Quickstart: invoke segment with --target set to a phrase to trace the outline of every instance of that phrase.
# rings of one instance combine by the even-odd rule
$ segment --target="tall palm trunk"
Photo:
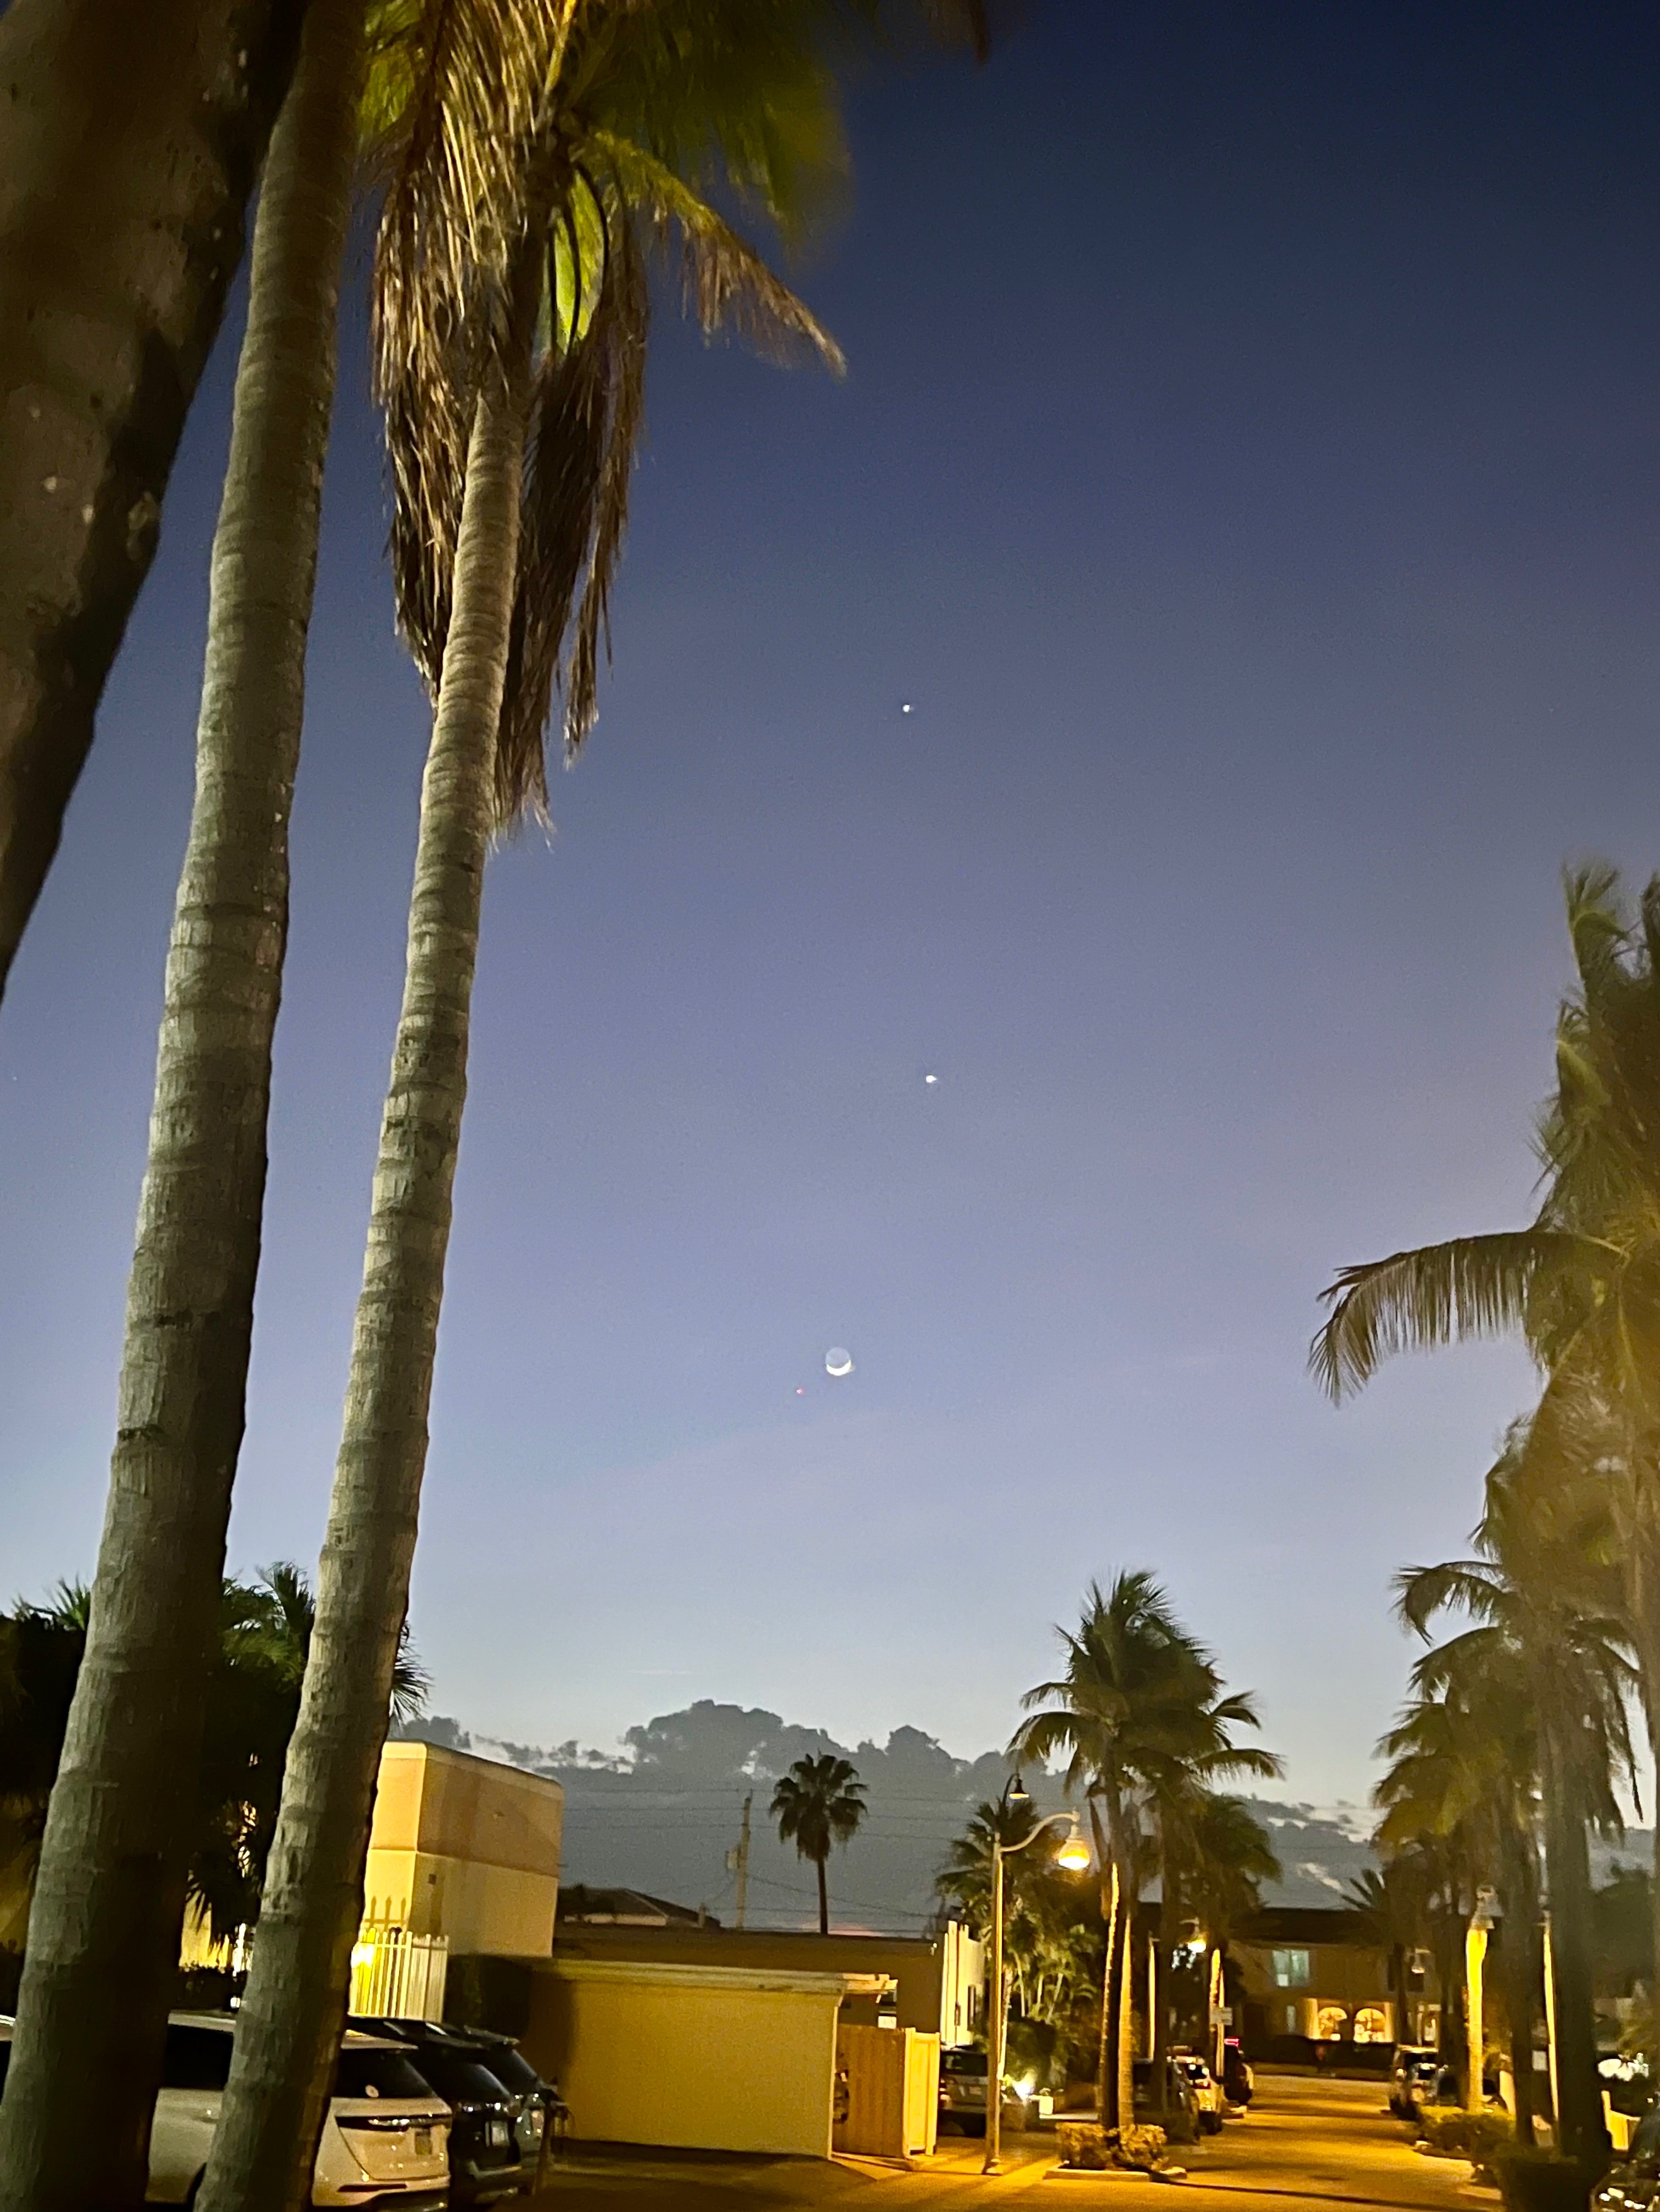
[[[1119,1952],[1118,1933],[1120,1886],[1117,1862],[1111,1851],[1095,1799],[1090,1798],[1089,1809],[1096,1859],[1101,1879],[1099,1902],[1104,1932],[1104,1942],[1097,2076],[1098,2124],[1105,2129],[1116,2125],[1116,1973]]]
[[[1637,1656],[1646,1733],[1651,1759],[1660,1763],[1660,1532],[1651,1527],[1648,1514],[1627,1514],[1622,1529],[1627,1602]],[[1660,1821],[1656,1822],[1653,1844],[1651,1937],[1654,1968],[1651,1988],[1660,1993]],[[1647,1506],[1655,1475],[1642,1483],[1642,1503]]]
[[[1119,2127],[1125,2130],[1134,2124],[1134,1970],[1136,1884],[1129,1879],[1121,1884],[1120,1943],[1116,2066],[1116,2100]]]
[[[1541,1795],[1543,1802],[1546,1866],[1550,1909],[1558,2110],[1555,2116],[1558,2143],[1568,2155],[1594,2158],[1607,2148],[1607,2135],[1601,2100],[1594,2009],[1590,1877],[1587,1832],[1569,1762],[1560,1755],[1548,1725],[1541,1729]]]
[[[349,209],[363,0],[315,0],[291,94],[275,131],[255,233],[248,323],[239,366],[230,458],[214,546],[195,801],[169,951],[148,1160],[129,1294],[116,1446],[88,1639],[42,1844],[12,2065],[0,2122],[0,2207],[133,2203],[142,2197],[164,2020],[178,1966],[188,1837],[219,1606],[230,1493],[240,1442],[265,1173],[270,1069],[288,921],[288,821],[299,743],[323,463],[333,389],[337,292]],[[89,2096],[100,2113],[97,2130],[84,2125]]]
[[[823,1856],[815,1860],[817,1879],[819,1934],[827,1937],[829,1931],[826,1860]]]
[[[398,1642],[405,1615],[428,1438],[428,1413],[465,1095],[471,1001],[493,797],[494,759],[509,644],[537,270],[524,255],[502,365],[491,371],[476,408],[468,453],[452,616],[423,786],[403,1003],[385,1109],[337,1473],[318,1585],[316,1617],[231,2073],[200,2203],[201,2212],[287,2212],[310,2201],[310,2179],[346,2002],[350,1951],[360,1925],[367,1841]]]
[[[293,70],[304,0],[13,0],[0,18],[0,387],[6,405],[0,447],[0,992],[58,843],[63,816],[90,744],[101,690],[155,552],[161,507],[187,410],[222,319],[229,282],[241,257],[246,204]]]
[[[1535,2141],[1534,2028],[1538,2009],[1542,1965],[1538,1933],[1540,1906],[1536,1853],[1531,1836],[1511,1831],[1505,1838],[1504,1893],[1499,1964],[1510,2038],[1511,2068],[1514,2087],[1516,2132],[1525,2144]]]
[[[1170,2039],[1171,2006],[1168,1991],[1170,1966],[1181,1921],[1180,1883],[1172,1853],[1161,1840],[1160,1899],[1157,1935],[1153,1940],[1158,1967],[1150,1982],[1150,2008],[1149,2039],[1152,2063],[1152,2094],[1154,2109],[1162,2113],[1166,2106],[1165,2073]]]

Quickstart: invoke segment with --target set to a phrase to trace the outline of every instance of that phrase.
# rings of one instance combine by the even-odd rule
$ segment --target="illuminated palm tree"
[[[1535,1831],[1542,1825],[1550,1896],[1559,2085],[1571,2130],[1593,2127],[1598,2113],[1588,1824],[1607,1835],[1620,1832],[1615,1773],[1633,1774],[1626,1701],[1637,1682],[1627,1650],[1603,1486],[1542,1469],[1535,1430],[1517,1422],[1486,1482],[1486,1510],[1475,1533],[1477,1557],[1403,1572],[1397,1583],[1402,1621],[1427,1639],[1429,1623],[1441,1611],[1463,1612],[1473,1626],[1424,1656],[1412,1674],[1419,1703],[1383,1748],[1402,1757],[1402,1784],[1420,1807],[1439,1789],[1444,1834],[1461,1826],[1475,1842],[1505,1908],[1502,1960],[1511,2030],[1519,2129],[1531,2136],[1531,2043],[1541,1969],[1534,1933],[1541,1914]],[[1386,1820],[1381,1840],[1406,1840],[1407,1828]]]
[[[647,251],[677,238],[691,301],[705,329],[733,328],[767,350],[802,347],[840,365],[827,334],[709,203],[718,185],[788,231],[806,226],[841,171],[842,146],[827,40],[844,12],[830,0],[388,0],[376,21],[368,110],[386,187],[376,267],[377,372],[398,492],[392,546],[401,623],[436,696],[410,908],[405,989],[385,1114],[333,1506],[319,1582],[319,1627],[285,1784],[282,1832],[202,2211],[280,2203],[319,2130],[355,1928],[368,1811],[409,1580],[461,1115],[483,863],[489,837],[541,800],[543,735],[556,672],[563,670],[569,743],[589,726],[640,421],[648,314]],[[944,15],[978,21],[964,0]]]
[[[1032,1713],[1011,1741],[1010,1757],[1041,1766],[1064,1754],[1064,1787],[1085,1797],[1095,1837],[1103,1920],[1107,1930],[1098,2086],[1104,2125],[1128,2124],[1131,2116],[1133,2054],[1128,2033],[1130,1944],[1135,1903],[1157,1858],[1158,1803],[1201,1781],[1246,1771],[1278,1772],[1271,1756],[1233,1743],[1231,1729],[1257,1724],[1250,1698],[1226,1695],[1213,1662],[1178,1622],[1163,1590],[1146,1571],[1122,1571],[1107,1591],[1091,1584],[1077,1633],[1059,1631],[1067,1665],[1061,1678],[1037,1685],[1022,1701]]]
[[[289,919],[288,830],[299,747],[323,470],[334,386],[336,311],[355,158],[366,0],[311,0],[292,86],[273,131],[262,179],[228,460],[210,567],[207,648],[198,730],[196,792],[168,952],[148,1158],[128,1297],[114,1453],[88,1638],[68,1733],[73,1747],[47,1818],[31,1917],[17,2039],[0,2127],[0,2166],[9,2185],[50,2200],[69,2182],[118,2202],[143,2179],[137,2158],[159,2081],[166,2001],[178,1954],[187,1869],[176,1803],[191,1794],[204,1747],[228,1516],[241,1437],[265,1176],[271,1066]],[[70,2083],[106,2113],[102,2169],[90,2173]]]
[[[1402,1350],[1513,1331],[1523,1334],[1547,1378],[1529,1443],[1544,1473],[1533,1495],[1541,1509],[1553,1480],[1599,1482],[1615,1535],[1626,1611],[1639,1668],[1651,1752],[1660,1752],[1660,880],[1648,885],[1634,917],[1621,901],[1616,872],[1599,865],[1568,876],[1566,898],[1578,983],[1558,1018],[1556,1089],[1539,1126],[1541,1198],[1531,1224],[1518,1230],[1450,1240],[1341,1271],[1327,1294],[1333,1310],[1312,1346],[1311,1365],[1335,1398],[1365,1383],[1386,1358]],[[1601,2138],[1600,2110],[1584,2121],[1591,2142]],[[1660,1928],[1657,1929],[1657,1982],[1660,1984]]]
[[[769,1809],[777,1824],[781,1842],[794,1842],[800,1857],[810,1861],[816,1869],[819,1934],[829,1935],[829,1917],[826,1867],[831,1849],[851,1842],[867,1813],[864,1786],[851,1763],[837,1755],[825,1754],[799,1759],[776,1783]]]

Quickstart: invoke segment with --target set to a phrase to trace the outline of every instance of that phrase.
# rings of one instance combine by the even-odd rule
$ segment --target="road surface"
[[[991,2180],[980,2175],[982,2145],[967,2137],[943,2137],[936,2156],[909,2172],[874,2161],[739,2159],[708,2154],[576,2149],[538,2203],[538,2212],[948,2212],[1019,2206],[1021,2212],[1177,2212],[1178,2199],[1191,2212],[1307,2212],[1323,2205],[1374,2208],[1376,2212],[1470,2212],[1467,2166],[1415,2154],[1404,2128],[1386,2115],[1383,2085],[1279,2075],[1262,2077],[1251,2112],[1197,2147],[1174,2154],[1189,2167],[1189,2179],[1177,2185],[1122,2175],[1061,2174],[1050,2133],[1006,2138],[1006,2172]]]

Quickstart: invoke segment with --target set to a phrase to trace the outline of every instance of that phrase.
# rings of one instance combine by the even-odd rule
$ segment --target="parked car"
[[[419,2043],[423,2036],[453,2049],[470,2051],[502,2084],[518,2101],[516,2124],[521,2156],[528,2174],[520,2185],[522,2193],[530,2193],[538,2184],[547,2151],[554,2136],[568,2121],[569,2116],[557,2087],[543,2078],[509,2036],[489,2030],[390,2015],[379,2023],[386,2031]]]
[[[1437,2052],[1426,2047],[1400,2045],[1396,2048],[1390,2073],[1389,2102],[1390,2112],[1402,2120],[1414,2120],[1424,2106],[1434,2100],[1441,2069]]]
[[[1222,2084],[1229,2105],[1242,2111],[1249,2106],[1254,2095],[1254,2072],[1245,2059],[1237,2039],[1229,2038],[1224,2043]]]
[[[412,2062],[409,2048],[392,2039],[349,2033],[344,2039],[313,2173],[313,2205],[397,2208],[397,2212],[444,2212],[449,2199],[449,2109]],[[234,2017],[230,2014],[174,2013],[168,2019],[161,2085],[152,2123],[147,2202],[192,2206],[216,2130],[233,2047]],[[0,2018],[0,2085],[9,2063],[14,2021]]]
[[[1654,2107],[1643,2118],[1630,2144],[1621,2159],[1612,2166],[1591,2197],[1592,2212],[1651,2212],[1651,2208],[1660,2208],[1660,2106]]]
[[[1195,2052],[1183,2051],[1171,2053],[1171,2063],[1186,2079],[1193,2094],[1195,2109],[1201,2132],[1219,2133],[1228,2108],[1228,2100],[1222,2085],[1217,2081],[1205,2059]]]
[[[433,2022],[352,2017],[351,2027],[400,2037],[408,2054],[451,2107],[453,2117],[449,2144],[450,2202],[457,2208],[480,2206],[535,2185],[538,2160],[533,2154],[526,2165],[520,2128],[520,2100],[494,2070],[479,2045],[462,2033]]]
[[[967,2134],[984,2134],[986,2125],[988,2064],[986,2051],[962,2048],[941,2052],[939,2098],[939,2125],[947,2130],[955,2129]],[[1003,2128],[1018,2131],[1028,2125],[1027,2101],[1006,2081],[1003,2086],[1001,2118]]]
[[[1134,2106],[1136,2117],[1154,2120],[1158,2113],[1185,2118],[1195,2136],[1204,2128],[1195,2087],[1172,2055],[1164,2060],[1164,2075],[1163,2098],[1156,2098],[1153,2062],[1143,2059],[1134,2063]]]

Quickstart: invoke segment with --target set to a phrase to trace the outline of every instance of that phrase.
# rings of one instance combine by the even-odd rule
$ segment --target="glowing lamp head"
[[[1066,1871],[1076,1873],[1086,1870],[1091,1863],[1091,1853],[1074,1820],[1071,1830],[1061,1844],[1055,1856],[1055,1863]]]
[[[1005,1792],[1006,1802],[1011,1806],[1023,1806],[1030,1803],[1030,1793],[1026,1790],[1020,1775],[1017,1771],[1011,1778]]]

